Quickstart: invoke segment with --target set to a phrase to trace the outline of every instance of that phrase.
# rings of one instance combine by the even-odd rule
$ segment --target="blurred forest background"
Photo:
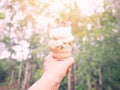
[[[120,90],[120,0],[0,0],[0,90],[25,90],[37,80],[39,79],[43,72],[42,67],[43,62],[45,56],[49,54],[50,51],[48,47],[49,35],[49,29],[61,26],[66,27],[71,27],[74,38],[75,36],[73,52],[72,56],[74,57],[76,62],[73,66],[71,74],[65,77],[62,82],[59,90]]]

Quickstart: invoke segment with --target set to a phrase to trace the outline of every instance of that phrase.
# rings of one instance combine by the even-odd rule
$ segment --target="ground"
[[[20,90],[18,89],[16,84],[11,84],[13,85],[3,85],[5,86],[1,85],[0,86],[0,90]]]

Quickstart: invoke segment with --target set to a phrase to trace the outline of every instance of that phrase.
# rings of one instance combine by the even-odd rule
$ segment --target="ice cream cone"
[[[52,56],[59,60],[63,60],[70,57],[71,56],[72,46],[73,48],[72,42],[74,38],[73,37],[71,33],[71,32],[70,28],[60,27],[59,28],[53,29],[51,30],[50,35],[51,41],[50,39],[48,46],[49,44],[49,48],[51,49]]]
[[[51,52],[52,56],[57,59],[59,60],[63,60],[70,57],[71,56],[71,52],[61,52],[63,53],[59,52]]]

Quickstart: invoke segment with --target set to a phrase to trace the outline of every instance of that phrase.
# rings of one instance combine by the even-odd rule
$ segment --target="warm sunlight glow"
[[[51,27],[55,27],[56,26],[55,21],[56,18],[60,18],[60,13],[62,12],[66,12],[68,14],[70,13],[70,9],[74,8],[75,3],[76,3],[80,10],[80,14],[79,12],[76,14],[80,15],[79,14],[83,16],[90,16],[96,13],[100,14],[100,13],[104,12],[103,1],[104,0],[38,0],[41,2],[47,5],[48,5],[47,9],[44,13],[43,11],[43,16],[42,14],[38,16],[37,20],[37,24],[36,24],[38,28],[40,28],[38,27],[42,28],[39,26],[46,27],[45,24],[46,26],[48,22],[49,23]],[[46,15],[44,14],[49,13]],[[37,29],[39,30],[41,29]],[[37,0],[36,1],[37,3]]]
[[[51,2],[50,8],[50,12],[51,11],[54,13],[60,12],[59,11],[64,9],[65,6],[63,5],[66,3],[71,5],[72,8],[72,3],[75,1],[76,1],[81,11],[81,14],[87,16],[89,16],[95,13],[96,11],[96,13],[100,13],[104,11],[103,4],[103,0],[72,0],[67,1],[63,0],[54,0],[52,4]],[[44,1],[49,2],[50,5],[50,1],[52,0],[46,0]]]
[[[78,5],[81,10],[81,14],[86,16],[90,16],[90,15],[94,14],[94,12],[100,13],[104,11],[103,4],[103,0],[76,0]]]

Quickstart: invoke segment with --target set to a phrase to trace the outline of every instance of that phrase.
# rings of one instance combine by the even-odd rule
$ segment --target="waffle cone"
[[[59,60],[63,60],[70,57],[71,56],[71,52],[52,52],[52,56],[57,59]]]

